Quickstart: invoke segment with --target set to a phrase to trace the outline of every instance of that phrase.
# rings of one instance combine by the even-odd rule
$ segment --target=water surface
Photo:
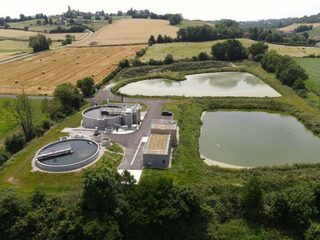
[[[214,161],[235,166],[251,167],[264,166],[270,166],[300,163],[320,163],[320,139],[307,130],[297,119],[288,115],[260,112],[228,112],[220,111],[218,112],[211,112],[205,113],[202,120],[203,124],[200,139],[200,153],[205,157]]]
[[[197,97],[211,96],[212,97],[224,97],[228,96],[241,97],[278,97],[281,95],[260,79],[253,75],[248,73],[236,72],[220,72],[218,73],[211,73],[191,75],[186,76],[186,80],[182,81],[176,81],[165,79],[155,79],[147,80],[131,83],[119,89],[119,91],[124,94],[131,95],[154,96],[174,96]]]
[[[89,141],[80,139],[79,140],[71,139],[73,140],[61,141],[63,142],[58,142],[50,146],[44,148],[38,153],[40,154],[44,151],[46,151],[54,149],[61,148],[62,146],[71,147],[74,151],[72,154],[61,156],[56,157],[44,160],[41,160],[42,163],[49,165],[65,165],[74,164],[85,160],[94,155],[98,148],[96,145]]]

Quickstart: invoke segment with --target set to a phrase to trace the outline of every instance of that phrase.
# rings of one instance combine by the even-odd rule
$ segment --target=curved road
[[[151,123],[153,119],[166,118],[166,117],[161,116],[161,111],[164,103],[168,102],[168,100],[147,99],[131,98],[122,98],[113,94],[111,91],[112,84],[110,84],[101,90],[92,98],[87,100],[97,103],[107,99],[117,101],[121,101],[129,103],[143,103],[149,106],[148,110],[140,126],[139,130],[133,133],[122,135],[110,135],[109,137],[115,142],[125,147],[125,152],[124,157],[118,169],[135,170],[139,170],[143,169],[142,149],[143,149],[145,143],[141,142],[142,138],[149,136]]]

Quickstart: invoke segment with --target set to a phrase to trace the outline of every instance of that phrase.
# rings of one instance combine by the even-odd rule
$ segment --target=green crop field
[[[29,46],[29,42],[28,41],[24,41],[8,40],[0,40],[0,52],[8,53],[11,52],[32,52],[32,50]]]
[[[306,32],[308,33],[310,38],[319,38],[320,36],[320,27],[316,27],[311,30]]]
[[[319,69],[320,63],[320,58],[296,58],[295,60],[305,69],[309,76],[309,78],[306,83],[308,88],[312,91],[313,91],[318,95],[320,95],[320,67]]]
[[[184,19],[181,23],[176,26],[180,28],[185,28],[195,26],[202,26],[208,24],[206,25],[210,25],[214,26],[213,24],[205,21],[199,20],[189,20]]]
[[[32,52],[32,48],[29,47],[29,43],[28,41],[16,40],[0,40],[0,54],[3,53],[16,53],[23,52],[30,53]],[[50,47],[52,50],[61,46],[61,44],[60,42],[56,42],[54,41]]]
[[[32,20],[17,22],[13,22],[9,23],[9,26],[13,28],[25,29],[23,28],[25,27],[29,27],[29,30],[34,31],[38,31],[43,32],[47,31],[48,32],[51,30],[55,29],[58,27],[55,25],[38,25],[37,22],[38,20],[42,20],[40,21],[43,22],[43,19],[32,19]],[[52,18],[52,20],[53,22],[57,20],[57,18]]]
[[[10,99],[0,98],[0,117],[1,115],[0,122],[0,147],[3,143],[4,139],[7,135],[9,133],[14,131],[19,128],[18,127],[18,123],[15,119],[12,108],[14,107],[15,99]],[[42,113],[41,108],[41,100],[31,100],[31,102],[34,112],[34,116],[35,124],[40,124],[42,120],[43,120],[47,117]]]
[[[172,54],[175,59],[181,59],[190,58],[197,55],[201,52],[206,52],[210,55],[212,45],[225,40],[216,40],[218,41],[200,42],[185,42],[162,44],[156,44],[148,48],[148,50],[141,60],[143,61],[147,61],[152,58],[158,60],[163,60],[167,54]],[[269,46],[269,50],[276,50],[279,54],[292,56],[295,57],[301,57],[312,54],[320,54],[320,48],[310,47],[304,47],[288,46],[272,44],[268,44]],[[256,42],[249,39],[239,39],[243,44],[246,48]]]
[[[98,21],[91,21],[91,22],[87,24],[83,24],[86,26],[95,31],[96,31],[107,25],[108,25],[108,21],[96,20]]]

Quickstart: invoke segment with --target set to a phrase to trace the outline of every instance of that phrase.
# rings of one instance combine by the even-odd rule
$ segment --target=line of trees
[[[287,56],[282,56],[278,54],[274,51],[270,51],[262,58],[261,63],[262,68],[271,73],[275,73],[277,78],[284,84],[297,90],[305,89],[304,81],[309,78],[304,69],[294,61],[291,57]]]
[[[209,41],[221,39],[238,38],[239,38],[243,37],[244,33],[244,31],[240,28],[238,23],[236,21],[230,20],[223,20],[215,25],[215,26],[208,25],[198,26],[193,26],[185,28],[181,28],[177,33],[177,41],[189,41],[194,42],[205,41]]]
[[[183,20],[183,16],[180,14],[167,14],[161,15],[151,12],[148,10],[139,10],[131,9],[127,11],[126,15],[131,16],[133,17],[131,18],[140,18],[149,19],[147,18],[154,19],[160,19],[167,20],[169,21],[171,25],[178,25]]]
[[[317,42],[313,39],[309,39],[309,35],[306,31],[301,34],[293,33],[285,33],[278,31],[270,29],[256,28],[251,28],[247,30],[249,31],[244,35],[250,39],[257,41],[261,41],[273,43],[287,44],[304,45],[313,45]]]

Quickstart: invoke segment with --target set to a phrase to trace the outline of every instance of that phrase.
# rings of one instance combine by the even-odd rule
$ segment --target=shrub
[[[35,125],[35,133],[36,137],[41,137],[46,131],[47,130],[43,129],[41,125],[37,125],[36,127]]]
[[[64,83],[59,85],[55,87],[54,95],[55,99],[59,101],[60,103],[61,111],[65,114],[69,114],[75,110],[79,110],[80,108],[83,104],[83,98],[80,93],[76,87],[69,83]]]
[[[318,223],[312,223],[304,235],[305,235],[305,239],[308,240],[319,240],[320,238],[320,224]]]
[[[290,229],[294,229],[297,231],[304,231],[309,224],[312,219],[316,216],[317,212],[314,193],[309,187],[305,186],[299,186],[282,192],[271,195],[268,200],[266,206],[266,215],[270,222],[284,227]]]
[[[148,41],[148,45],[151,46],[156,43],[155,37],[152,35],[151,35]]]
[[[148,49],[144,48],[140,50],[135,54],[137,55],[135,56],[140,57],[144,56],[147,50]]]
[[[160,43],[165,43],[165,41],[162,35],[160,33],[157,38],[157,41],[155,42]]]
[[[10,157],[10,153],[4,149],[2,148],[0,148],[0,166],[4,164]]]
[[[120,68],[125,68],[130,66],[129,60],[127,59],[125,59],[121,61],[118,65]]]
[[[205,52],[200,52],[198,55],[197,59],[200,61],[203,61],[210,60],[210,56]]]
[[[25,137],[23,133],[17,133],[19,134],[14,134],[10,136],[6,137],[5,142],[5,149],[12,154],[16,153],[21,150],[25,146],[26,142],[26,141]]]
[[[33,50],[34,53],[43,51],[48,50],[49,50],[51,43],[52,45],[52,40],[50,38],[46,38],[46,36],[39,34],[37,36],[33,36],[29,38],[29,45]]]
[[[254,44],[253,44],[248,48],[248,52],[251,56],[254,61],[260,61],[262,56],[268,51],[268,45],[263,42],[259,42]],[[260,55],[260,57],[256,57]]]
[[[255,177],[254,177],[245,185],[242,196],[242,204],[244,208],[245,212],[245,215],[248,219],[253,221],[258,220],[263,210],[263,192],[260,186],[260,184],[259,180]]]
[[[68,45],[72,43],[73,40],[74,42],[75,38],[75,37],[68,34],[67,36],[66,34],[65,40],[62,41],[62,42],[63,47],[64,45]]]
[[[165,58],[163,62],[165,64],[170,64],[174,63],[174,59],[172,54],[168,54]]]
[[[220,43],[218,43],[212,46],[212,54],[215,59],[225,61],[241,60],[246,58],[247,56],[247,52],[245,46],[244,48],[242,44],[240,41],[236,40],[227,40],[227,41]]]
[[[137,58],[133,58],[135,59],[131,60],[131,64],[133,67],[138,66],[140,66],[145,65]]]
[[[88,97],[93,95],[95,92],[95,86],[94,79],[91,77],[86,77],[82,79],[77,81],[77,86],[81,91],[84,97]]]
[[[151,58],[148,62],[149,65],[161,65],[164,63],[161,61],[159,61]]]
[[[53,122],[49,120],[43,120],[41,124],[41,127],[45,130],[49,130],[50,128],[53,124]]]

